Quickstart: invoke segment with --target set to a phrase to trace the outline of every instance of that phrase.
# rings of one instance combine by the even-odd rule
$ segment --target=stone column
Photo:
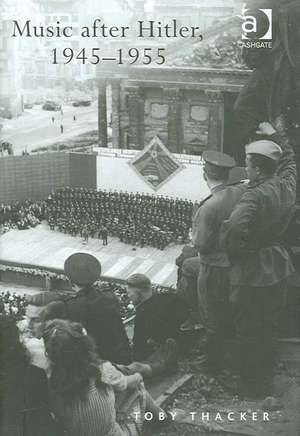
[[[107,147],[108,143],[107,128],[107,107],[106,84],[106,80],[102,79],[101,78],[98,82],[98,128],[99,146],[103,147]]]
[[[167,145],[169,150],[175,153],[181,153],[183,148],[183,136],[182,113],[181,96],[179,88],[164,88],[164,94],[169,107],[168,112],[168,143]]]
[[[129,124],[130,148],[135,149],[144,149],[144,110],[145,102],[142,88],[136,87],[128,88],[128,102]]]
[[[123,144],[121,143],[122,139],[120,133],[120,80],[116,79],[111,80],[112,102],[112,144],[113,148],[123,148]]]
[[[206,91],[206,93],[210,107],[209,119],[208,138],[208,148],[214,150],[223,151],[223,144],[224,122],[224,98],[222,93],[217,91]]]
[[[45,279],[45,287],[46,291],[51,291],[52,287],[52,282],[50,278],[51,277],[46,276]]]

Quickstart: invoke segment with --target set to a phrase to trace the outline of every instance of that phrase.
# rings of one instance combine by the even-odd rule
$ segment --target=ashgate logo
[[[261,41],[272,40],[272,9],[244,9],[242,17],[243,21],[242,26],[243,33],[242,34],[242,40],[254,40],[256,41],[261,40]]]

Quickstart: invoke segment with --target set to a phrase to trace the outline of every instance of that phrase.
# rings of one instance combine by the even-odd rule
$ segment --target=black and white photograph
[[[0,0],[0,436],[300,436],[300,15],[300,0]]]

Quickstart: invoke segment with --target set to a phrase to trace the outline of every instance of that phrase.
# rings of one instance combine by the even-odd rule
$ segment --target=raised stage
[[[84,244],[82,238],[72,236],[55,231],[51,231],[46,224],[41,224],[35,228],[24,230],[11,230],[0,237],[0,261],[9,261],[21,264],[30,264],[35,266],[56,268],[63,269],[64,262],[67,257],[73,253],[79,251],[88,252],[96,256],[102,264],[102,274],[109,277],[113,277],[121,279],[126,279],[130,274],[137,273],[144,273],[155,283],[166,286],[175,286],[177,273],[177,268],[174,261],[181,251],[181,246],[175,245],[168,247],[163,251],[150,247],[134,247],[121,243],[117,238],[108,238],[108,246],[103,246],[101,240],[90,238],[88,243]]]

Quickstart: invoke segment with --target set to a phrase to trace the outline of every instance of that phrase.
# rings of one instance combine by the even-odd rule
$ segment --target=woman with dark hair
[[[100,361],[95,351],[95,344],[79,323],[56,319],[49,322],[44,331],[44,340],[46,352],[50,363],[50,387],[52,391],[56,415],[68,436],[129,436],[140,435],[146,406],[148,411],[153,413],[154,417],[163,411],[157,406],[144,388],[142,376],[138,373],[126,376],[115,368],[109,361]]]
[[[58,436],[58,430],[51,415],[49,407],[49,400],[47,378],[45,372],[41,369],[30,364],[29,358],[19,338],[19,332],[14,320],[7,315],[0,315],[0,434],[4,436]]]

